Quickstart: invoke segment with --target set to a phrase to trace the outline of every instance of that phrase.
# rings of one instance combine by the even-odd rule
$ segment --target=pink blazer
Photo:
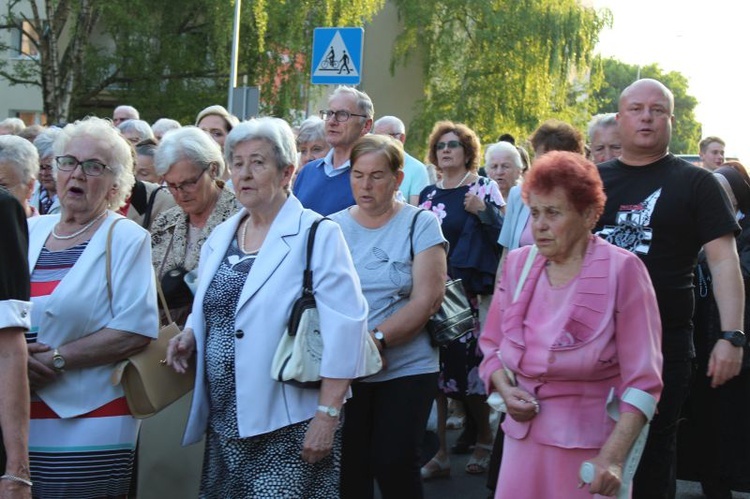
[[[658,400],[662,387],[661,327],[656,299],[646,268],[636,256],[592,235],[569,307],[567,319],[547,355],[548,363],[542,375],[529,375],[520,368],[526,351],[525,335],[530,333],[524,325],[525,318],[532,317],[535,311],[529,309],[529,304],[547,259],[537,254],[517,302],[512,303],[512,298],[530,248],[524,247],[511,252],[503,269],[502,278],[494,296],[479,343],[484,355],[479,374],[491,391],[491,374],[503,367],[497,355],[499,351],[506,366],[516,374],[519,386],[536,396],[540,404],[540,413],[529,422],[520,423],[508,416],[502,426],[506,434],[516,439],[531,438],[538,443],[565,448],[600,448],[611,433],[614,423],[607,415],[605,409],[606,397],[612,387],[619,397],[630,386],[647,392]],[[621,403],[620,411],[637,411],[634,407]]]

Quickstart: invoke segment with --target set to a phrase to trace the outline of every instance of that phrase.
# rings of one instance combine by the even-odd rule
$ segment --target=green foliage
[[[396,0],[404,28],[397,41],[392,65],[409,63],[408,56],[417,46],[422,50],[426,97],[418,104],[418,113],[410,128],[408,148],[423,149],[429,132],[436,121],[444,119],[465,123],[475,130],[483,143],[494,142],[500,133],[507,132],[524,139],[544,120],[553,117],[581,125],[588,121],[589,111],[585,97],[590,85],[586,74],[599,33],[611,21],[608,11],[598,12],[573,0]]]
[[[619,96],[622,91],[639,77],[659,80],[673,92],[675,101],[675,123],[669,148],[673,154],[696,154],[701,135],[701,126],[696,120],[694,112],[698,102],[696,98],[688,94],[688,82],[685,76],[675,71],[665,73],[657,64],[653,64],[640,67],[624,63],[615,59],[607,58],[596,61],[592,75],[596,74],[603,82],[600,88],[592,93],[591,98],[593,113],[617,112]]]

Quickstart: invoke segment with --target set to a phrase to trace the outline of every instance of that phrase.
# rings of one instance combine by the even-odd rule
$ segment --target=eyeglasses
[[[55,158],[58,170],[63,171],[74,171],[80,165],[84,174],[87,176],[101,176],[106,169],[111,169],[106,165],[96,160],[89,160],[79,161],[76,157],[69,155],[64,156],[59,156]]]
[[[435,147],[438,151],[446,148],[451,149],[455,149],[459,147],[463,147],[463,144],[459,141],[455,140],[451,140],[447,142],[438,142]]]
[[[169,182],[165,182],[167,187],[174,196],[178,191],[182,193],[192,193],[197,189],[197,185],[207,170],[203,170],[197,177],[192,180],[186,181],[179,184],[174,184]]]
[[[39,169],[43,171],[48,170],[52,170],[52,168],[53,168],[51,164],[40,164]]]
[[[330,110],[320,110],[319,112],[320,118],[325,121],[329,121],[333,117],[335,117],[335,121],[340,123],[345,122],[349,120],[351,116],[354,116],[367,118],[367,116],[359,114],[351,113],[345,110],[340,110],[336,111]]]

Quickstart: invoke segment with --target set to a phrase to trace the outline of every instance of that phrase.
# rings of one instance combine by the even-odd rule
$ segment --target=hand
[[[465,210],[475,215],[485,210],[486,206],[482,198],[471,193],[467,192],[465,196],[464,205]]]
[[[176,372],[182,374],[186,372],[189,366],[189,362],[195,351],[196,346],[194,333],[192,329],[187,328],[171,339],[168,344],[166,360],[168,365],[172,367]]]
[[[317,412],[315,417],[310,421],[305,437],[301,454],[302,459],[308,463],[313,464],[321,460],[330,454],[333,444],[334,435],[339,422],[338,418],[335,418],[323,413]]]
[[[48,385],[56,380],[61,374],[50,367],[52,363],[52,350],[50,346],[42,343],[30,343],[27,345],[28,355],[28,374],[31,391],[35,391]]]
[[[18,483],[7,480],[0,480],[0,499],[31,499],[31,487]]]
[[[518,422],[524,422],[533,419],[539,411],[539,404],[533,395],[518,387],[508,387],[501,392],[507,408],[508,415]]]
[[[729,380],[739,374],[742,365],[743,347],[733,346],[728,340],[720,339],[716,343],[711,353],[708,365],[707,376],[712,378],[711,385],[713,389],[722,385]]]
[[[593,495],[597,494],[605,496],[615,496],[618,492],[622,483],[622,467],[621,463],[613,463],[604,456],[600,454],[593,459],[588,460],[595,468],[594,480],[589,485],[589,493]],[[579,488],[583,487],[585,484],[581,481]]]

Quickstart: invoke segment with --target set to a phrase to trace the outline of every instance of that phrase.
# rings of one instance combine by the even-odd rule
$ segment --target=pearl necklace
[[[457,185],[452,188],[453,189],[460,187],[467,179],[471,174],[471,170],[470,169]],[[442,180],[438,183],[438,187],[442,189],[445,189],[444,184],[444,180],[440,179]]]
[[[54,227],[53,226],[52,235],[56,240],[70,240],[75,238],[86,232],[89,229],[99,220],[107,214],[107,211],[105,211],[93,219],[85,226],[81,229],[77,231],[72,234],[63,236],[57,233],[56,228],[59,223]]]
[[[240,248],[243,253],[247,254],[254,253],[246,250],[245,243],[246,234],[248,225],[250,220],[250,216],[248,216],[243,226],[241,231],[240,242]]]

